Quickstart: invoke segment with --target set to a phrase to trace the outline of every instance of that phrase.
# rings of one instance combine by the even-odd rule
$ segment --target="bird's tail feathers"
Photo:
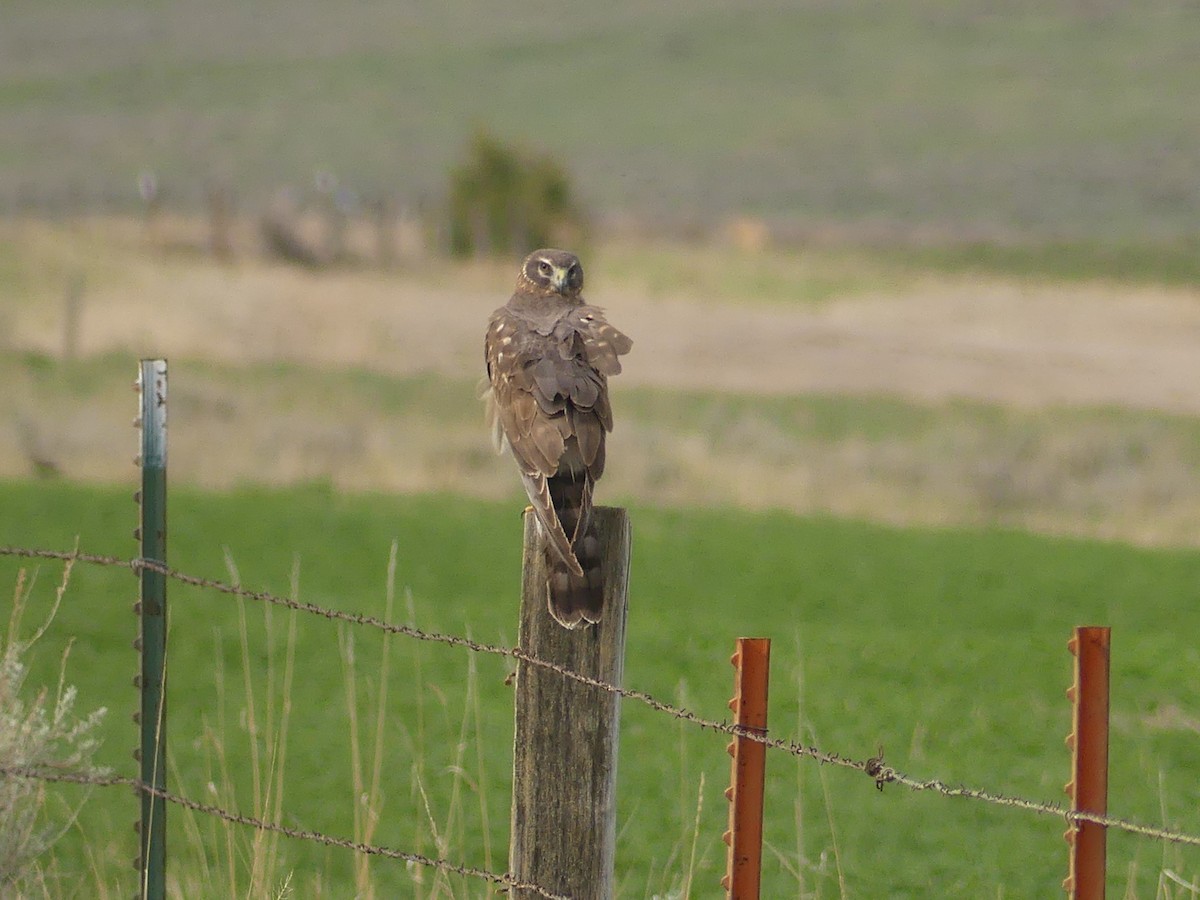
[[[548,549],[547,567],[549,574],[547,585],[548,608],[551,616],[565,628],[572,629],[598,623],[601,618],[604,594],[599,552],[599,542],[593,533],[589,532],[577,541],[574,555],[583,572],[576,575]]]

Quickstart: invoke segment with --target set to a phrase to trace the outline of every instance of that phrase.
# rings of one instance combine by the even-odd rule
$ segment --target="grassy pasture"
[[[863,758],[883,748],[889,763],[912,774],[1050,800],[1059,800],[1068,760],[1061,741],[1068,726],[1066,638],[1073,623],[1106,623],[1114,626],[1112,811],[1198,831],[1196,598],[1200,559],[1194,551],[1147,550],[993,530],[910,530],[774,513],[636,508],[627,681],[631,685],[720,719],[729,691],[728,653],[738,633],[773,636],[772,731]],[[485,502],[447,494],[406,497],[339,494],[317,486],[213,493],[176,489],[169,504],[171,561],[188,572],[225,578],[229,553],[245,586],[287,593],[294,576],[301,599],[352,611],[383,614],[389,546],[397,542],[396,618],[504,644],[514,641],[520,502]],[[890,789],[881,795],[861,776],[772,755],[768,762],[767,895],[837,897],[841,878],[848,896],[1042,896],[1056,891],[1066,859],[1060,820]],[[505,662],[480,657],[469,693],[467,659],[460,650],[400,641],[391,648],[383,768],[383,817],[373,840],[406,849],[433,851],[436,829],[450,858],[503,868],[512,728]],[[253,808],[242,639],[260,728],[270,679],[279,721],[288,616],[237,607],[229,598],[178,586],[172,587],[170,751],[182,792],[211,801],[223,780],[204,762],[218,740],[234,785],[225,803]],[[695,896],[712,895],[723,865],[725,742],[626,702],[623,711],[618,868],[623,897],[667,896],[691,876]],[[295,668],[282,802],[284,823],[350,836],[353,804],[344,662],[334,624],[304,616],[295,623]],[[68,635],[75,638],[68,671],[85,707],[109,706],[103,762],[129,772],[134,580],[126,572],[77,567],[58,617],[36,654],[37,671],[49,678]],[[8,481],[0,485],[0,543],[62,547],[131,555],[134,512],[129,489]],[[58,853],[63,886],[102,884],[116,897],[129,893],[133,801],[115,788],[95,793]],[[1110,840],[1111,890],[1152,897],[1164,867],[1194,880],[1200,871],[1197,854],[1115,834]],[[344,853],[284,842],[276,883],[289,871],[299,895],[350,896],[353,864]],[[379,689],[379,636],[361,630],[354,635],[359,711],[369,721]],[[403,864],[375,863],[371,874],[382,895],[430,895],[432,875],[419,887]],[[172,862],[185,884],[202,870],[179,811],[172,812]],[[41,565],[31,599],[30,623],[48,609],[59,567]],[[223,838],[202,822],[211,884],[226,884]],[[17,563],[4,559],[0,579],[12,585]],[[456,884],[455,896],[478,896],[479,884]],[[250,853],[240,837],[233,855]]]
[[[308,185],[317,170],[331,170],[351,184],[437,198],[448,166],[478,124],[560,155],[599,209],[692,218],[739,211],[905,236],[917,228],[944,238],[1014,236],[1155,240],[1194,236],[1200,120],[1194,100],[1200,69],[1194,49],[1200,24],[1187,4],[1166,0],[1134,4],[938,3],[926,0],[891,3],[740,3],[562,3],[553,10],[527,0],[499,7],[476,0],[415,7],[370,0],[352,6],[302,2],[142,4],[20,1],[7,6],[0,44],[1,189],[14,194],[22,185],[62,197],[118,190],[133,203],[136,173],[153,168],[178,202],[198,203],[201,184],[211,177],[231,179],[244,194],[262,196],[283,181]]]

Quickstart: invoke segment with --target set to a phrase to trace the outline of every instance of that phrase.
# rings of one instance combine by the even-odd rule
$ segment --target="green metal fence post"
[[[140,568],[140,640],[141,670],[138,683],[140,688],[140,744],[138,754],[141,783],[163,791],[166,787],[165,758],[166,730],[166,579],[161,573]],[[140,559],[166,565],[167,371],[166,360],[143,360],[139,372],[141,455],[140,526],[135,536],[140,540]],[[142,790],[141,797],[139,874],[141,897],[145,900],[165,900],[166,800]]]

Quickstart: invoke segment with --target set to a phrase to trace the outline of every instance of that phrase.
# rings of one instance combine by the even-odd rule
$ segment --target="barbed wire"
[[[873,780],[881,792],[887,784],[899,785],[915,792],[933,792],[945,797],[962,798],[1062,818],[1069,825],[1086,822],[1167,842],[1200,847],[1200,836],[1118,817],[1071,809],[1060,803],[1038,801],[988,790],[948,784],[941,779],[917,779],[885,763],[882,752],[865,760],[826,751],[811,745],[777,738],[724,721],[708,719],[679,706],[664,702],[645,692],[611,684],[539,658],[516,647],[502,647],[455,635],[424,631],[414,626],[388,622],[375,616],[347,612],[262,591],[255,591],[222,581],[190,575],[153,560],[31,548],[0,546],[0,556],[83,562],[98,565],[152,571],[183,584],[271,604],[341,622],[375,628],[385,632],[514,659],[604,691],[639,702],[657,711],[701,728],[753,741],[796,757],[812,759],[818,763],[861,772]]]
[[[33,779],[42,781],[103,787],[125,786],[199,813],[213,816],[238,825],[275,833],[291,838],[349,850],[362,854],[404,861],[468,877],[484,880],[511,890],[528,891],[550,900],[572,900],[532,883],[520,880],[510,872],[501,874],[419,854],[328,835],[318,831],[292,828],[190,799],[159,788],[132,777],[109,774],[91,774],[38,767],[0,766],[0,775]]]

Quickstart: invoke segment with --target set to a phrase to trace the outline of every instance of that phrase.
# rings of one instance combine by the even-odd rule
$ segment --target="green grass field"
[[[172,4],[19,1],[7,7],[0,43],[1,188],[85,199],[89,192],[121,192],[132,205],[139,171],[159,171],[170,201],[198,204],[205,179],[228,178],[247,196],[261,196],[284,182],[309,186],[316,171],[331,170],[351,185],[437,199],[448,169],[478,125],[560,156],[596,209],[692,219],[736,210],[908,237],[914,228],[942,238],[1059,237],[1149,241],[1194,236],[1200,119],[1194,99],[1200,68],[1194,49],[1200,25],[1186,4],[1165,0],[1136,4],[945,4],[924,0],[878,3],[671,3],[559,4],[551,11],[528,0],[499,7],[475,1],[415,8],[372,0],[351,5],[302,2]]]
[[[897,530],[845,521],[738,512],[635,508],[627,684],[719,719],[732,686],[728,656],[736,635],[772,636],[771,731],[862,759],[883,747],[888,763],[908,773],[1056,802],[1067,777],[1067,636],[1075,623],[1113,626],[1112,812],[1200,832],[1196,709],[1200,704],[1195,604],[1200,554],[1041,538],[1008,531]],[[302,487],[214,494],[178,489],[169,500],[171,563],[193,574],[227,578],[227,551],[246,586],[287,593],[295,570],[301,599],[345,610],[383,614],[390,545],[397,542],[396,618],[505,645],[515,641],[520,502],[489,503],[452,496],[346,495]],[[1062,820],[889,788],[881,794],[861,776],[774,754],[768,760],[766,896],[837,896],[866,897],[1053,896],[1065,870]],[[397,848],[433,852],[435,828],[450,859],[504,868],[512,725],[506,661],[478,657],[471,692],[465,651],[397,639],[390,656],[381,824],[372,839]],[[694,896],[714,896],[723,870],[724,742],[628,701],[622,709],[618,865],[622,897],[672,896],[683,885],[695,837]],[[277,722],[288,615],[247,606],[243,628],[236,600],[176,585],[171,594],[170,752],[181,793],[212,801],[205,728],[224,746],[240,809],[252,809],[241,636],[244,632],[257,721],[265,720],[268,679],[275,685]],[[307,616],[295,620],[295,667],[282,803],[284,824],[351,836],[354,798],[342,653],[335,624]],[[80,689],[82,708],[110,707],[101,762],[131,774],[134,580],[127,572],[77,566],[58,616],[37,650],[35,674],[51,679],[64,643],[74,637],[67,675]],[[134,506],[127,489],[9,482],[0,485],[0,543],[60,548],[133,555]],[[91,894],[97,879],[117,897],[130,893],[134,802],[123,789],[97,790],[57,853],[65,890]],[[1197,854],[1114,833],[1108,842],[1112,893],[1151,897],[1164,867],[1194,880],[1200,871]],[[297,895],[351,896],[352,860],[344,852],[285,842],[279,880],[290,870]],[[358,697],[364,713],[374,708],[382,648],[377,633],[354,631]],[[376,862],[371,872],[381,895],[430,896],[432,874],[418,888],[405,865]],[[171,812],[172,864],[181,878],[201,870],[183,813]],[[61,567],[42,564],[26,621],[36,623],[49,607]],[[212,883],[222,884],[226,853],[219,831],[207,845]],[[17,561],[2,559],[0,581],[15,584]],[[454,896],[479,896],[481,884],[456,882]],[[102,875],[91,874],[84,847],[96,856]],[[704,806],[694,833],[701,777]]]

